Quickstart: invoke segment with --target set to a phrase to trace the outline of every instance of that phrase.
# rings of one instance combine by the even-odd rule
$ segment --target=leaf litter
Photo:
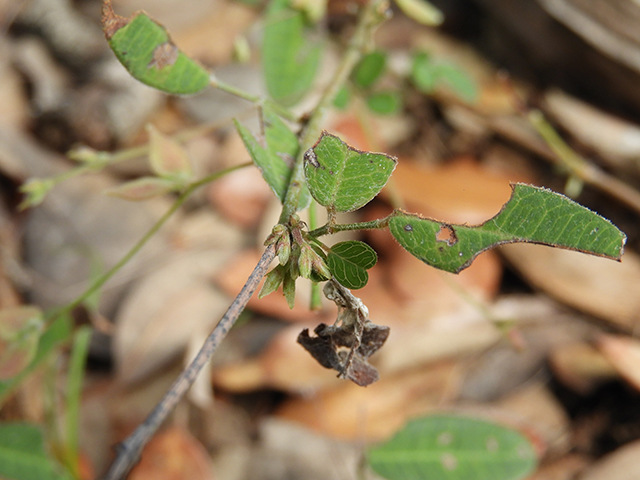
[[[171,447],[159,456],[185,468],[204,467],[188,478],[208,478],[211,457],[216,478],[268,478],[268,472],[287,471],[295,478],[354,478],[358,452],[341,440],[379,440],[390,437],[411,417],[445,409],[461,412],[471,401],[478,415],[490,410],[521,421],[519,430],[532,433],[547,454],[538,473],[597,480],[633,473],[637,444],[637,347],[631,336],[638,322],[637,216],[589,190],[580,200],[622,225],[630,237],[629,250],[620,264],[544,247],[515,245],[482,254],[460,277],[432,270],[404,253],[387,237],[369,231],[364,237],[381,254],[367,285],[354,296],[335,290],[319,314],[307,311],[308,284],[299,283],[297,308],[290,311],[277,295],[250,303],[249,321],[258,325],[276,318],[277,329],[235,330],[191,400],[180,407],[166,432]],[[22,215],[13,212],[15,182],[69,167],[59,153],[77,141],[101,148],[133,146],[148,119],[174,118],[177,129],[192,125],[190,99],[169,101],[134,82],[101,57],[102,47],[93,40],[68,45],[75,20],[97,14],[77,3],[63,6],[83,15],[59,25],[65,36],[48,29],[47,16],[34,17],[33,5],[16,17],[18,27],[38,25],[43,34],[37,39],[27,32],[21,36],[41,42],[41,54],[30,53],[29,61],[47,64],[58,91],[44,92],[33,65],[18,61],[2,63],[0,98],[11,98],[0,126],[0,170],[7,193],[2,199],[24,253],[2,254],[3,307],[29,301],[44,307],[62,303],[80,289],[95,254],[105,266],[118,259],[168,205],[164,200],[125,208],[113,199],[97,201],[97,191],[131,178],[120,171],[61,183],[41,210],[30,212],[22,235]],[[210,328],[246,276],[263,238],[250,237],[266,223],[268,187],[253,172],[201,197],[188,206],[189,214],[155,239],[153,247],[103,292],[100,312],[115,323],[116,336],[102,336],[114,346],[93,347],[92,362],[117,360],[115,370],[89,369],[81,434],[92,464],[104,469],[111,445],[142,419],[185,359],[185,353]],[[477,103],[455,97],[450,88],[439,89],[429,98],[406,91],[405,109],[392,123],[361,108],[357,114],[336,114],[326,128],[366,150],[393,152],[400,159],[390,184],[356,221],[379,217],[401,198],[407,208],[446,222],[475,224],[492,217],[508,197],[508,182],[525,181],[563,190],[563,178],[540,164],[551,155],[529,124],[518,121],[513,95],[486,60],[441,33],[417,27],[399,15],[378,33],[379,47],[392,47],[388,63],[394,70],[414,47],[459,63],[480,83]],[[572,93],[538,89],[515,81],[517,91],[540,93],[546,110],[579,149],[584,144],[598,161],[635,179],[634,145],[622,141],[637,133],[637,114],[603,109],[586,99],[590,111],[570,100]],[[233,56],[232,40],[257,17],[253,9],[229,2],[186,9],[168,0],[153,15],[164,22],[164,12],[181,11],[170,22],[175,43],[208,64],[225,65]],[[34,376],[0,412],[2,418],[35,419],[43,417],[43,407],[33,400],[42,389],[42,376]],[[210,136],[212,165],[249,159],[239,150],[220,159],[225,133]],[[9,56],[23,51],[13,30],[1,32]],[[489,151],[500,151],[526,168],[487,161]],[[152,68],[173,63],[175,50],[164,46]],[[331,470],[333,462],[311,462],[319,457],[346,462],[346,471]],[[380,378],[365,389],[336,378],[336,373],[364,384]],[[83,59],[84,74],[79,76],[69,52]],[[240,348],[233,340],[242,333],[253,348]],[[115,408],[138,394],[137,408]],[[89,407],[94,400],[111,403],[111,409]],[[319,366],[296,341],[298,337],[320,362]],[[56,2],[32,2],[56,10]],[[35,90],[16,88],[25,79]]]

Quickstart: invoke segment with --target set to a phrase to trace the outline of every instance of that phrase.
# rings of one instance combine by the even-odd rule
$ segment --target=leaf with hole
[[[68,474],[46,453],[43,433],[39,427],[25,423],[6,423],[0,425],[0,478],[19,480],[69,480],[73,477]]]
[[[311,87],[317,71],[322,50],[319,44],[310,39],[310,30],[306,25],[304,13],[289,7],[289,0],[271,0],[265,20],[262,57],[265,79],[268,91],[271,97],[284,106],[290,106],[298,102]]]
[[[520,242],[534,243],[574,250],[619,260],[624,250],[626,235],[606,219],[562,195],[547,189],[523,184],[513,184],[511,197],[496,216],[478,226],[453,225],[398,211],[390,218],[389,227],[393,236],[407,251],[427,264],[446,271],[457,273],[469,266],[478,254],[497,245]]]
[[[116,56],[134,78],[150,86],[171,94],[195,94],[208,87],[210,74],[206,69],[179,50],[171,40],[165,28],[142,12],[138,12],[130,19],[119,16],[114,13],[110,0],[106,0],[103,7],[102,25],[109,44]]]
[[[342,285],[351,289],[359,289],[365,286],[368,281],[368,275],[367,270],[373,267],[377,261],[377,254],[370,246],[363,242],[357,241],[346,241],[338,243],[331,248],[327,257],[327,263],[330,270],[337,281]]]
[[[360,151],[348,145],[339,138],[324,131],[316,144],[305,153],[304,160],[304,168],[309,190],[318,203],[337,212],[349,212],[360,208],[365,205],[377,195],[387,182],[397,163],[396,158],[385,154]]]
[[[536,454],[530,442],[517,431],[487,421],[457,416],[430,416],[411,421],[388,442],[370,450],[368,456],[369,463],[375,472],[390,480],[516,480],[523,479],[533,471],[537,462]]]

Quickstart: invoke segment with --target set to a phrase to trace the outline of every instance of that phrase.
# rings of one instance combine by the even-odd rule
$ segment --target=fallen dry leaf
[[[548,464],[542,466],[531,476],[526,480],[573,480],[591,464],[590,460],[579,454],[570,454]]]
[[[603,354],[590,344],[582,342],[558,346],[549,354],[549,366],[558,380],[567,387],[582,395],[586,395],[605,382],[618,378],[618,373],[612,364]]]
[[[575,308],[613,323],[625,329],[633,330],[639,321],[638,312],[640,308],[640,258],[633,252],[626,250],[621,262],[615,262],[608,259],[583,254],[578,252],[536,245],[514,244],[500,247],[500,251],[523,277],[534,286],[546,292],[558,300]]]
[[[314,395],[288,399],[276,412],[277,417],[301,423],[315,430],[337,438],[364,441],[377,441],[387,438],[397,431],[410,417],[427,412],[445,404],[456,396],[456,388],[460,380],[460,371],[455,362],[443,362],[428,369],[420,368],[394,375],[384,376],[377,382],[365,388],[360,387],[350,382],[344,382],[335,388],[319,392]]]
[[[131,480],[147,480],[152,478],[159,480],[211,480],[215,478],[213,474],[208,453],[204,448],[187,430],[176,427],[172,427],[155,435],[142,451],[140,463],[134,467],[128,477]]]
[[[640,341],[630,337],[609,335],[602,335],[598,340],[598,348],[605,357],[624,379],[628,381],[636,390],[640,390]]]
[[[580,478],[580,480],[637,480],[640,476],[640,462],[637,461],[640,456],[640,441],[635,441],[617,449],[592,465],[586,471]]]
[[[176,253],[173,258],[141,280],[125,299],[116,319],[116,327],[113,344],[118,380],[127,383],[137,381],[163,366],[184,350],[194,332],[212,329],[229,306],[229,298],[211,285],[209,279],[224,263],[228,254],[225,250],[199,252]]]

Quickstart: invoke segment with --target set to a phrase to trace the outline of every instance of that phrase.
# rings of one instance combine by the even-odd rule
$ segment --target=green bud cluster
[[[290,225],[279,224],[275,226],[265,242],[265,246],[274,245],[279,261],[278,265],[266,275],[264,284],[259,293],[259,298],[263,298],[278,289],[282,285],[284,294],[290,308],[293,308],[295,297],[295,280],[300,276],[310,279],[315,282],[325,281],[331,278],[331,273],[327,265],[325,256],[319,246],[309,244],[302,230],[306,225],[295,215],[290,218]]]

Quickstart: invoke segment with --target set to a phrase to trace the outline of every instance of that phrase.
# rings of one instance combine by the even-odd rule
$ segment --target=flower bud
[[[293,309],[295,302],[295,279],[288,274],[285,274],[284,278],[283,287],[283,292],[288,304],[289,308]]]
[[[283,281],[285,276],[285,270],[282,266],[278,265],[265,276],[265,280],[263,285],[258,295],[258,298],[262,298],[276,291]]]
[[[276,252],[279,258],[280,265],[286,265],[290,259],[291,253],[291,241],[290,236],[288,231],[285,232],[279,239],[276,245]]]

